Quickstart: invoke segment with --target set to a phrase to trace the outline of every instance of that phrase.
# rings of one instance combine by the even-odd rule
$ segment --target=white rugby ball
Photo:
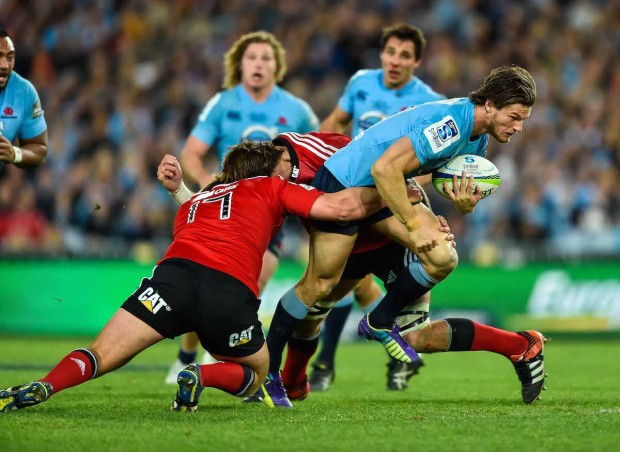
[[[449,196],[444,190],[443,185],[444,181],[448,187],[452,188],[453,179],[452,176],[456,174],[459,184],[464,170],[468,179],[470,175],[474,175],[474,190],[477,185],[482,192],[482,198],[488,197],[499,188],[501,181],[499,172],[496,166],[490,161],[480,156],[474,155],[459,155],[448,162],[436,170],[432,174],[432,183],[436,190],[444,197],[449,198]]]

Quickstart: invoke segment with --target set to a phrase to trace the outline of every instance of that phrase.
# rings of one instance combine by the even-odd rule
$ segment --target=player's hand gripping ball
[[[499,188],[501,181],[499,172],[496,166],[490,161],[480,156],[474,155],[461,155],[454,158],[433,172],[432,177],[432,183],[436,190],[444,197],[449,198],[449,196],[444,190],[443,185],[444,181],[448,187],[452,188],[454,174],[459,182],[463,171],[466,171],[466,177],[474,176],[474,190],[477,185],[482,193],[482,198],[488,197]]]

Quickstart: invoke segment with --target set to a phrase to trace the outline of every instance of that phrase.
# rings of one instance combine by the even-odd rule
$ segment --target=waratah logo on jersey
[[[358,126],[360,130],[365,130],[369,128],[375,124],[383,120],[387,116],[383,112],[375,110],[369,111],[363,114],[360,118],[358,122]]]
[[[147,287],[138,297],[138,299],[151,313],[156,314],[163,307],[167,311],[171,311],[171,308],[165,301],[157,292],[156,290],[151,287]]]
[[[9,106],[7,106],[3,109],[2,114],[2,118],[15,118],[18,117],[13,114],[15,113],[13,108]]]
[[[432,149],[433,153],[437,153],[445,149],[458,140],[460,135],[458,127],[454,119],[449,115],[437,122],[424,129],[424,133]]]
[[[234,347],[248,343],[252,340],[252,331],[255,325],[253,325],[239,333],[234,333],[230,335],[229,342],[229,347]]]
[[[271,141],[278,133],[278,129],[275,127],[267,127],[260,125],[252,125],[245,129],[242,134],[242,139],[251,141],[256,142]]]

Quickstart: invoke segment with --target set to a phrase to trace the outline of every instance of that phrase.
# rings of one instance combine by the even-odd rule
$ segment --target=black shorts
[[[406,267],[418,257],[405,247],[395,242],[391,242],[379,248],[366,252],[350,255],[347,262],[341,279],[361,279],[369,274],[373,274],[380,279],[388,290],[390,285],[395,281],[400,271]]]
[[[260,302],[249,288],[232,276],[185,259],[167,259],[154,268],[152,277],[143,279],[138,289],[120,306],[147,324],[165,337],[172,338],[188,332],[196,332],[203,347],[211,353],[227,356],[240,357],[249,356],[261,349],[264,342],[262,327],[257,315]]]

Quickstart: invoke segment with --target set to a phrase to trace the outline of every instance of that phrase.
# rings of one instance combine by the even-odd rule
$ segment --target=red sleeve
[[[314,203],[323,193],[313,187],[286,181],[280,177],[275,177],[277,193],[283,209],[286,213],[298,216],[305,218],[309,217],[310,211]]]

